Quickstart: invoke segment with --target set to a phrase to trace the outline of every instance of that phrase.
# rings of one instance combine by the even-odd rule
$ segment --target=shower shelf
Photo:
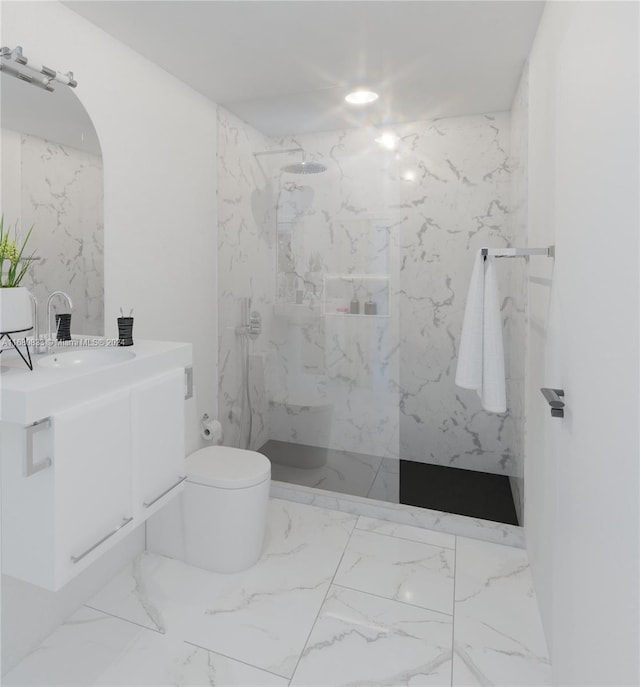
[[[325,312],[325,316],[330,317],[356,318],[377,319],[390,319],[390,315],[382,315],[376,314],[376,315],[360,313],[351,313],[329,312]]]
[[[349,273],[339,274],[333,273],[335,274],[327,274],[326,279],[350,281],[389,281],[391,277],[387,274],[363,273]]]
[[[371,273],[337,273],[327,274],[325,279],[324,306],[325,315],[333,317],[356,316],[356,317],[388,319],[390,310],[390,303],[391,279],[389,274],[369,272]],[[337,312],[336,307],[349,307],[354,295],[359,303],[359,313]],[[366,301],[373,301],[377,307],[377,314],[364,313]]]

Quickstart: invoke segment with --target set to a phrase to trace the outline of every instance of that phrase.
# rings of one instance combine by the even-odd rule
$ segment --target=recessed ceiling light
[[[379,137],[375,138],[375,142],[379,144],[383,148],[390,150],[395,150],[397,147],[400,139],[397,135],[391,132],[384,132]]]
[[[356,105],[362,105],[369,104],[375,101],[379,98],[379,95],[375,92],[363,89],[359,89],[349,93],[345,97],[346,102]]]

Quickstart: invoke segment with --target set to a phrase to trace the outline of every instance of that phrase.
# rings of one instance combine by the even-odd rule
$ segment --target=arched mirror
[[[2,156],[2,212],[6,226],[17,226],[22,235],[33,226],[29,248],[37,257],[23,283],[38,300],[40,331],[46,331],[46,301],[51,292],[58,290],[68,293],[73,302],[71,334],[104,335],[104,267],[103,170],[101,150],[95,129],[87,112],[71,88],[59,84],[52,93],[0,72]],[[55,301],[60,313],[69,311],[61,301]]]

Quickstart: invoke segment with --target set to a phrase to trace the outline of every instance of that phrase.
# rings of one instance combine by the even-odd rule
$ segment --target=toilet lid
[[[187,475],[190,481],[205,485],[230,489],[246,488],[260,483],[270,478],[271,464],[267,457],[254,451],[222,446],[211,446],[199,450],[187,457],[186,462]]]

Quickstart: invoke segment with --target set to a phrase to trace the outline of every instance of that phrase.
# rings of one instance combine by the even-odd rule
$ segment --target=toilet
[[[215,572],[230,573],[241,571],[253,565],[260,558],[265,532],[270,485],[271,467],[270,460],[258,452],[223,446],[209,446],[193,453],[186,460],[187,482],[182,496],[184,544],[184,559],[186,563]]]

